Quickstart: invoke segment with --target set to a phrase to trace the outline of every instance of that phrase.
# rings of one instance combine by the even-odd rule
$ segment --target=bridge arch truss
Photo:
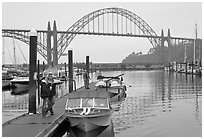
[[[13,30],[7,29],[5,30],[6,29],[2,30],[2,37],[15,39],[25,43],[29,45],[29,34],[30,30]],[[38,38],[37,45],[38,45],[37,50],[42,57],[46,60],[47,60],[47,44],[46,40],[47,32],[45,31],[37,31]]]
[[[123,36],[141,37],[145,37],[149,40],[153,47],[153,49],[161,45],[161,41],[160,39],[155,32],[144,20],[134,13],[125,9],[121,8],[106,8],[104,9],[100,9],[92,12],[86,15],[73,24],[67,31],[67,33],[64,33],[60,35],[57,43],[58,51],[58,59],[61,57],[68,46],[77,34],[83,34],[102,35]],[[143,35],[142,34],[141,36],[139,31],[139,35],[136,34],[137,28]]]

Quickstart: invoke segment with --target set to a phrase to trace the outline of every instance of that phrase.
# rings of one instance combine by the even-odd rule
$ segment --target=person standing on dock
[[[41,82],[41,97],[43,100],[42,111],[42,115],[45,116],[46,116],[47,112],[50,111],[51,115],[55,115],[54,114],[53,108],[52,108],[55,102],[56,87],[56,83],[55,85],[54,82],[53,76],[51,72],[49,72],[49,73]],[[46,109],[46,105],[47,103],[48,107]]]
[[[89,79],[90,79],[87,71],[86,70],[83,74],[84,83],[85,89],[89,89]]]

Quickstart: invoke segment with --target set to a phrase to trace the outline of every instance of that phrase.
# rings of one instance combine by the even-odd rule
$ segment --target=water
[[[177,73],[170,73],[162,71],[111,71],[109,72],[102,72],[103,75],[111,76],[111,75],[115,76],[124,73],[124,83],[127,84],[127,97],[123,102],[112,104],[114,111],[112,120],[113,122],[114,133],[116,137],[202,137],[202,79],[197,76],[188,75]],[[3,105],[6,100],[14,101],[21,100],[27,99],[26,94],[19,96],[15,96],[9,95],[11,91],[3,91]],[[66,83],[58,88],[58,97],[59,97],[67,93],[67,88]],[[82,86],[83,82],[82,77],[75,77],[78,87]],[[92,75],[92,80],[95,80],[95,75]],[[9,108],[3,107],[3,111]],[[10,117],[2,115],[4,120],[4,117]]]
[[[108,75],[110,74],[115,75],[123,73],[125,74],[124,78],[124,82],[131,87],[128,88],[126,100],[120,104],[117,104],[116,107],[117,111],[114,112],[113,119],[114,128],[115,136],[120,137],[162,137],[202,137],[202,79],[196,76],[174,73],[169,74],[168,72],[158,71],[126,71],[124,72],[105,72],[104,74]]]

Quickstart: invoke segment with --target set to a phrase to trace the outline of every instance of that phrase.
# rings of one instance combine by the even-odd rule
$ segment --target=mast
[[[195,50],[195,45],[197,37],[197,24],[195,24],[195,33],[194,46],[194,59],[193,57],[194,65],[196,61]]]
[[[186,52],[186,44],[183,46],[185,46],[184,57],[184,61],[186,64],[187,59]]]
[[[14,61],[15,69],[17,67],[16,56],[16,50],[14,37],[13,35],[13,44],[14,56]]]
[[[2,61],[2,65],[6,64],[5,63],[5,47],[4,36],[3,38],[3,50],[2,54],[3,58]]]

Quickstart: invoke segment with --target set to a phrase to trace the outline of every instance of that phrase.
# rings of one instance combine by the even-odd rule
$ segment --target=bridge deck
[[[67,95],[66,95],[62,97],[58,99],[57,99],[55,104],[53,107],[55,114],[47,117],[42,117],[41,110],[41,109],[36,110],[40,113],[32,115],[25,114],[16,118],[15,118],[12,120],[3,124],[2,129],[2,136],[5,137],[29,137],[42,136],[46,135],[43,132],[43,131],[48,130],[50,130],[46,132],[51,132],[55,127],[56,129],[56,125],[64,120],[62,116],[64,113],[65,109],[65,105],[67,97]],[[94,89],[94,83],[92,83],[91,82],[89,91]],[[81,88],[76,91],[85,91],[84,87]]]

